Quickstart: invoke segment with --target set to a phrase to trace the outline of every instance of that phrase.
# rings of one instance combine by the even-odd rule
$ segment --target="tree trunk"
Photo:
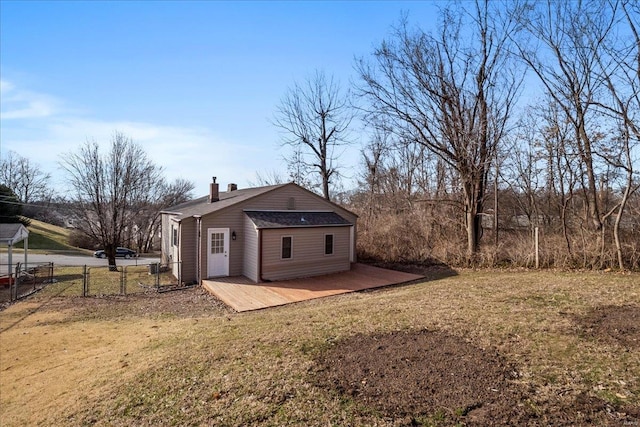
[[[481,235],[481,219],[479,214],[482,208],[482,201],[478,183],[464,184],[465,208],[465,223],[467,238],[467,254],[469,264],[473,264],[478,248],[479,242]]]
[[[619,235],[620,224],[628,200],[632,192],[633,178],[633,174],[632,170],[628,170],[627,180],[627,184],[617,212],[613,230],[614,237],[616,248],[618,263],[620,269],[625,271],[624,259],[622,251],[622,247]]]
[[[105,247],[105,253],[107,257],[108,261],[109,270],[112,271],[117,271],[116,260],[116,246],[112,244],[107,244]]]
[[[465,222],[467,234],[467,254],[469,263],[471,263],[475,253],[476,247],[476,234],[474,230],[474,224],[475,216],[473,210],[469,209],[466,213],[466,224]]]
[[[329,184],[329,179],[326,172],[327,171],[323,172],[322,176],[323,184],[322,182],[323,188],[323,196],[326,200],[330,201]]]
[[[596,231],[601,231],[602,225],[598,203],[596,181],[593,166],[593,158],[590,141],[583,126],[580,126],[579,133],[579,137],[582,141],[581,153],[580,154],[585,165],[588,183],[588,192],[587,201],[591,223],[595,230]]]

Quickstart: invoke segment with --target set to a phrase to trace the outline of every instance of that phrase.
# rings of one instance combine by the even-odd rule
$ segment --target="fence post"
[[[121,269],[120,285],[120,294],[122,295],[126,295],[126,270],[127,266],[126,266]]]
[[[32,267],[33,277],[32,281],[33,283],[33,287],[32,291],[36,292],[35,291],[36,289],[36,285],[40,271],[40,269],[38,265],[36,263],[34,267]],[[28,263],[27,265],[27,271],[28,269]]]
[[[536,226],[535,229],[535,268],[539,270],[539,227]]]
[[[87,265],[84,265],[83,268],[83,285],[82,296],[85,297],[87,296],[88,290],[88,274]]]
[[[160,284],[160,263],[156,263],[156,276],[155,280],[156,284],[156,288],[158,288],[159,290]]]
[[[17,300],[18,291],[17,291],[19,271],[20,271],[20,263],[18,262],[15,267],[15,274],[14,272],[10,270],[9,272],[10,294],[10,301],[14,301]]]

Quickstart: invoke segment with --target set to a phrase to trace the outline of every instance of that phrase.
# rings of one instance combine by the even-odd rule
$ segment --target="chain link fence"
[[[0,277],[0,303],[9,301],[14,301],[32,294],[47,284],[53,282],[53,263],[17,263],[12,266],[5,264],[0,265],[0,271],[7,272]]]
[[[130,265],[113,268],[108,266],[102,267],[87,267],[83,271],[83,296],[100,295],[124,295],[152,291],[163,291],[182,287],[181,280],[173,275],[172,270],[173,264],[152,263],[144,265]],[[180,271],[179,265],[176,271]]]
[[[4,276],[0,283],[0,304],[9,303],[25,297],[41,289],[48,284],[53,283],[58,284],[56,294],[62,296],[91,296],[124,295],[152,292],[164,292],[188,287],[180,281],[181,263],[175,263],[164,264],[156,263],[112,267],[106,266],[64,266],[51,263],[42,264],[16,265],[15,272]],[[174,276],[173,270],[178,271],[178,277]]]

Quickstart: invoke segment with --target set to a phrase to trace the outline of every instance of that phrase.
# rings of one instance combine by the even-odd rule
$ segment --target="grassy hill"
[[[46,252],[50,251],[59,252],[64,252],[74,254],[85,254],[91,252],[86,250],[69,245],[70,230],[57,226],[36,220],[32,220],[28,228],[29,232],[28,249],[35,252]],[[23,248],[23,242],[16,244],[16,248]]]

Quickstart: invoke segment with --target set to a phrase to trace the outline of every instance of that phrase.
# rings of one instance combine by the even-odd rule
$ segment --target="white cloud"
[[[241,186],[254,177],[255,171],[248,165],[266,155],[253,147],[245,146],[222,140],[209,129],[159,125],[149,123],[121,121],[115,122],[81,119],[65,119],[52,124],[48,132],[50,139],[39,143],[31,142],[37,146],[34,151],[46,151],[46,147],[55,147],[59,155],[75,151],[88,140],[95,140],[106,149],[110,142],[115,131],[121,132],[143,147],[145,151],[156,164],[164,168],[168,179],[184,178],[196,182],[196,193],[206,193],[211,176],[217,176],[224,182],[238,181]]]
[[[244,188],[255,179],[256,171],[277,169],[279,165],[269,163],[266,159],[278,161],[280,156],[275,155],[272,147],[257,147],[224,140],[209,129],[205,128],[158,125],[150,123],[118,121],[113,122],[80,118],[67,117],[57,118],[38,119],[39,124],[28,129],[21,129],[4,127],[2,131],[2,152],[14,151],[40,165],[42,169],[52,174],[53,182],[58,191],[63,192],[66,186],[65,173],[59,166],[65,155],[76,152],[88,140],[96,140],[106,151],[115,131],[123,133],[141,146],[153,162],[164,169],[166,178],[171,181],[180,177],[194,182],[196,186],[194,191],[196,195],[206,194],[212,176],[216,176],[223,187],[232,182]]]
[[[51,116],[56,112],[58,102],[51,96],[17,88],[14,84],[6,80],[0,80],[0,116],[3,120],[39,118]]]
[[[107,150],[115,131],[119,131],[141,145],[153,162],[164,168],[167,179],[185,178],[196,183],[195,194],[206,194],[212,176],[217,176],[221,185],[232,182],[244,187],[254,180],[256,171],[277,169],[279,157],[273,151],[273,147],[259,147],[222,139],[207,127],[186,127],[144,122],[102,120],[75,114],[70,110],[56,110],[53,97],[17,89],[10,81],[2,80],[0,84],[2,93],[2,110],[0,132],[0,156],[8,151],[14,151],[40,165],[43,170],[52,174],[53,184],[60,190],[65,187],[64,172],[58,165],[66,154],[75,152],[88,140],[94,140]],[[12,120],[20,118],[29,120]]]
[[[9,91],[13,89],[14,87],[15,86],[11,83],[5,80],[0,79],[0,93],[4,93]]]

